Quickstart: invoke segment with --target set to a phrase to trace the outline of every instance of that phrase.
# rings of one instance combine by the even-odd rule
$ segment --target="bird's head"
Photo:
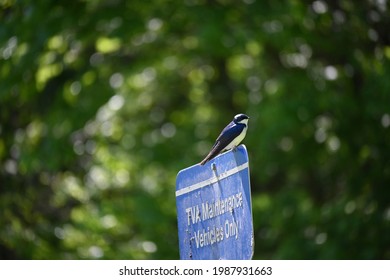
[[[234,118],[234,120],[233,118],[234,123],[238,123],[245,124],[245,126],[248,122],[249,118],[247,115],[243,114],[237,114]]]

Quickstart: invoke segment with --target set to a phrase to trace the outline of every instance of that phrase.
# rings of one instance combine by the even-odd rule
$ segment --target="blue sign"
[[[180,171],[177,176],[176,185],[176,197],[180,254],[180,259],[195,259],[199,260],[214,259],[252,259],[254,243],[249,170],[248,155],[245,145],[240,145],[234,150],[229,151],[218,156],[202,166],[198,164]]]

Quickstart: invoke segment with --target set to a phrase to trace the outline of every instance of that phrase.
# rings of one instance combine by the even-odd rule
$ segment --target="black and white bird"
[[[248,126],[248,122],[249,118],[246,114],[237,114],[234,118],[232,122],[231,122],[225,127],[216,140],[216,141],[211,150],[208,154],[200,163],[200,165],[203,165],[215,157],[221,152],[229,150],[238,146],[244,138],[246,134]]]

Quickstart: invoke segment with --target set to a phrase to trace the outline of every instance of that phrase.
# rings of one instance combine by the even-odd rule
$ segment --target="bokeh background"
[[[200,161],[210,148],[222,128],[239,112],[250,115],[249,129],[245,141],[250,157],[253,215],[255,231],[255,259],[390,259],[390,16],[388,0],[347,1],[247,0],[214,0],[154,1],[135,0],[31,1],[2,0],[0,7],[0,257],[5,259],[179,259],[175,199],[175,179],[178,171]]]

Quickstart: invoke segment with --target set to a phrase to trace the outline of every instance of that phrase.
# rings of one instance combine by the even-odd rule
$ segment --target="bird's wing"
[[[219,142],[221,147],[221,151],[227,147],[237,136],[239,136],[245,127],[245,125],[241,124],[236,124],[229,127],[226,127],[217,139],[216,141]]]
[[[233,123],[228,124],[224,129],[218,137],[210,152],[200,164],[203,165],[208,161],[215,157],[216,156],[228,146],[237,136],[241,133],[245,126],[243,125],[237,125]]]

